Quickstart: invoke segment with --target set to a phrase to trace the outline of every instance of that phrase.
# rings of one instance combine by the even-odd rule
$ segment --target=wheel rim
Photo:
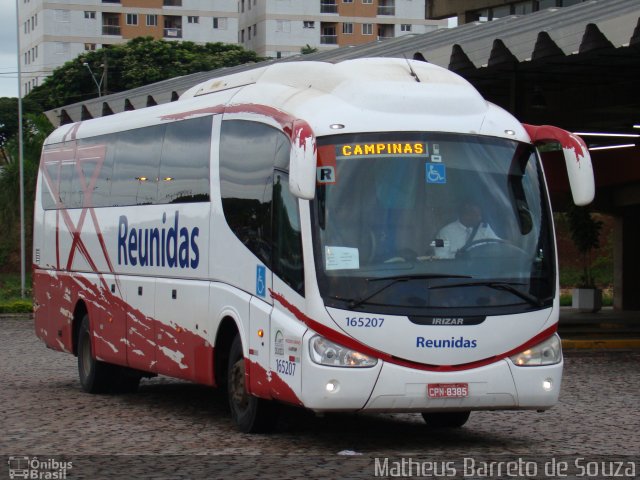
[[[230,373],[229,392],[232,405],[237,411],[244,411],[247,407],[250,400],[245,388],[245,374],[244,359],[240,358],[233,366]]]
[[[92,358],[90,344],[90,340],[89,335],[85,335],[83,339],[81,356],[82,360],[82,373],[85,379],[90,375],[91,371]]]

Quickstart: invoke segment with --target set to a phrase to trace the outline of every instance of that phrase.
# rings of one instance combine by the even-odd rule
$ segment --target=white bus
[[[540,158],[533,144],[554,140],[562,144],[575,203],[587,204],[594,196],[591,160],[583,140],[555,127],[524,126],[503,110],[485,101],[468,82],[447,70],[422,62],[393,59],[359,59],[340,63],[304,62],[279,63],[202,83],[172,103],[62,126],[44,144],[36,194],[33,262],[36,333],[48,347],[77,355],[81,387],[88,392],[135,391],[142,376],[164,375],[227,388],[233,418],[243,432],[267,431],[274,426],[279,403],[298,405],[316,411],[420,412],[432,426],[462,426],[473,409],[549,409],[558,400],[563,364],[557,329],[559,305],[557,264],[551,210]],[[453,230],[465,222],[461,204],[475,212],[476,225],[466,229],[467,240],[456,239]]]

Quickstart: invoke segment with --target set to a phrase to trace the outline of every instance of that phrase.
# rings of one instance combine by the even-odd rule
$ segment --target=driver
[[[475,241],[487,239],[499,239],[489,224],[482,221],[482,210],[476,203],[466,198],[458,207],[458,219],[442,228],[438,233],[436,238],[431,244],[434,248],[434,253],[437,258],[454,258],[459,250],[465,248]]]

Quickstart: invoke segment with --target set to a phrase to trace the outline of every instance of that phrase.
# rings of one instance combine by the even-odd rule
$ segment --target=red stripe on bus
[[[386,362],[414,369],[428,371],[444,371],[442,372],[469,370],[494,363],[521,352],[547,339],[557,331],[557,323],[546,329],[519,346],[507,352],[480,360],[468,363],[455,365],[433,365],[421,363],[396,357],[368,346],[353,338],[337,331],[310,318],[289,302],[282,295],[270,290],[271,296],[296,317],[310,328],[329,340],[364,354],[378,358]]]

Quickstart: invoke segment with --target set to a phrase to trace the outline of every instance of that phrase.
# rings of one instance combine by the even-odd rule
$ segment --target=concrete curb
[[[636,349],[640,348],[640,339],[636,338],[630,339],[562,339],[562,343],[563,349],[600,349],[598,350],[607,349]]]

